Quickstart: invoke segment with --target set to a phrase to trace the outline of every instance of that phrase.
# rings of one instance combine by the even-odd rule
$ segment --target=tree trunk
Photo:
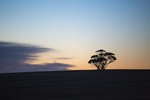
[[[97,65],[97,70],[101,70],[100,69]]]
[[[106,63],[106,65],[104,67],[105,70],[106,68],[109,63]]]
[[[97,65],[96,64],[97,70],[100,70],[100,67]]]
[[[105,70],[106,66],[105,68],[106,64],[104,64],[101,68],[101,70]]]
[[[103,68],[102,66],[101,70],[105,70],[104,66]]]

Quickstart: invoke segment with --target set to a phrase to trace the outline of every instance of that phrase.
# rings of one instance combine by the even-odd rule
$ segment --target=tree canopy
[[[98,70],[105,70],[108,64],[109,64],[115,61],[116,60],[118,59],[116,58],[114,53],[108,52],[104,51],[106,50],[101,49],[94,52],[96,52],[96,55],[92,55],[90,60],[88,62],[89,64],[93,64],[96,68],[97,67]]]

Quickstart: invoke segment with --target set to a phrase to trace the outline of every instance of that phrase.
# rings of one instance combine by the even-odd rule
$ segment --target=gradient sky
[[[95,68],[87,63],[90,58],[90,56],[94,54],[96,50],[101,49],[115,53],[118,60],[111,64],[106,68],[111,69],[150,69],[150,44],[150,1],[148,0],[0,0],[0,41],[5,42],[12,43],[36,45],[42,48],[49,48],[53,49],[53,52],[49,51],[42,52],[34,54],[36,58],[32,59],[27,59],[23,61],[28,64],[37,65],[44,65],[50,63],[54,63],[69,64],[75,66],[67,68],[70,70],[95,69]],[[3,59],[2,56],[0,59]]]

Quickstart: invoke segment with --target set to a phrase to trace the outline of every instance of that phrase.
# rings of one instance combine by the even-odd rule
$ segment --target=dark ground
[[[46,72],[42,72],[22,73],[0,74],[0,100],[103,100],[110,99],[119,100],[124,99],[129,100],[127,99],[134,100],[150,100],[150,70],[108,70],[104,71],[68,71]]]

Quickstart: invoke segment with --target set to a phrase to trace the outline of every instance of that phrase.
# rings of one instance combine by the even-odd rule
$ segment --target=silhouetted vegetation
[[[107,52],[104,50],[101,49],[94,52],[98,53],[96,55],[92,55],[90,60],[87,62],[90,64],[92,64],[96,66],[98,70],[105,70],[108,64],[109,64],[115,61],[116,60],[118,59],[116,58],[114,53],[108,52]]]

